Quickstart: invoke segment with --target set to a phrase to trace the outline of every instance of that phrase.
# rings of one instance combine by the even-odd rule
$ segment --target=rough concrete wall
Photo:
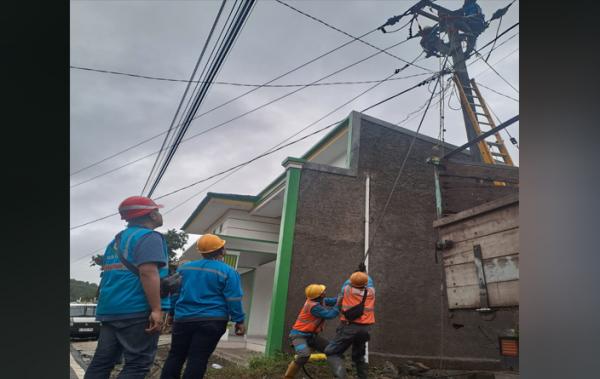
[[[288,293],[288,304],[285,325],[286,336],[294,322],[301,307],[305,302],[304,290],[307,285],[313,283],[321,283],[327,285],[327,296],[336,296],[344,280],[356,267],[363,252],[364,223],[363,219],[364,199],[364,184],[355,178],[307,169],[303,169],[301,175],[298,208]],[[338,320],[327,322],[324,336],[332,337]],[[289,347],[286,339],[284,346]]]
[[[514,310],[498,312],[494,321],[485,321],[475,312],[455,312],[451,315],[440,287],[443,281],[442,265],[435,260],[435,232],[432,225],[435,217],[435,204],[433,168],[424,161],[431,155],[434,143],[417,139],[372,247],[369,269],[377,287],[376,320],[369,348],[372,359],[382,358],[391,360],[416,359],[436,367],[440,362],[440,354],[452,358],[444,362],[445,367],[482,368],[497,366],[499,359],[495,332],[503,328],[514,327]],[[307,169],[302,170],[297,218],[286,314],[286,335],[291,327],[304,300],[303,290],[307,284],[319,282],[328,286],[330,296],[338,291],[341,284],[357,266],[364,250],[364,220],[365,178],[367,174],[371,176],[370,227],[371,238],[412,137],[362,120],[357,177],[339,175]],[[324,336],[331,337],[337,322],[330,322]]]

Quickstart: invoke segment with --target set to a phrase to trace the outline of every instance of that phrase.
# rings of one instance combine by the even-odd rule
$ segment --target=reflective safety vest
[[[307,333],[313,333],[318,334],[323,330],[324,324],[324,319],[314,316],[311,312],[313,307],[319,304],[318,302],[308,299],[305,303],[300,312],[295,323],[292,328],[295,330]]]
[[[347,285],[343,289],[343,296],[341,306],[340,319],[343,321],[348,321],[342,313],[352,307],[361,303],[364,295],[364,289],[357,288]],[[365,302],[363,316],[350,322],[360,324],[375,324],[375,318],[374,310],[375,302],[375,289],[371,287],[367,287],[367,297]]]
[[[100,317],[139,314],[144,315],[150,311],[150,307],[146,298],[140,279],[122,264],[116,253],[113,239],[107,247],[103,258],[102,271],[96,315]],[[157,233],[150,229],[136,226],[126,228],[121,234],[120,247],[125,259],[131,260],[132,253],[142,237],[150,233]],[[168,275],[168,251],[165,241],[163,247],[165,265],[158,270],[161,278]],[[167,311],[170,307],[170,298],[161,298],[161,307]]]

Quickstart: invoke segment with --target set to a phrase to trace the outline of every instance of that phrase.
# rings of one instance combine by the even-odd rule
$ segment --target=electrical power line
[[[239,99],[244,97],[257,90],[299,70],[351,44],[360,38],[363,38],[375,32],[379,28],[375,28],[352,40],[344,43],[316,57],[311,59],[280,75],[270,80],[223,103],[203,113],[195,118],[199,118],[225,106]],[[150,141],[166,133],[165,131],[159,134],[149,138],[131,147],[125,149],[121,151],[76,171],[72,175],[94,166],[107,160],[117,156],[133,148]],[[312,84],[302,85],[302,87],[307,87]]]
[[[118,214],[117,212],[116,214],[112,214],[83,224],[77,226],[72,228],[73,229],[81,227],[85,225],[88,225],[94,222],[96,222],[105,219],[114,215]],[[517,25],[519,24],[517,23],[508,29],[496,38],[502,37],[501,36]],[[328,126],[313,133],[310,134],[313,135],[333,125],[335,125],[335,122],[334,124],[328,125]],[[165,194],[167,195],[163,195],[162,197],[168,196],[170,194]],[[291,145],[289,144],[285,146],[282,146],[282,148]],[[307,138],[309,136],[306,136],[302,138],[303,139]],[[435,89],[434,92],[432,94],[432,98],[435,93]],[[301,139],[299,140],[295,141],[298,142],[301,140]],[[507,57],[505,57],[501,59],[505,59]],[[425,113],[423,116],[423,120],[425,115]],[[417,86],[421,85],[423,84],[419,84]],[[488,44],[486,46],[490,44],[488,42]],[[250,163],[249,161],[248,165]],[[223,179],[222,177],[221,181]],[[430,100],[429,103],[431,102]]]
[[[426,71],[432,74],[433,71],[427,68],[414,64],[414,62],[409,62],[402,58],[395,55],[359,38],[356,37],[326,22],[316,17],[298,9],[280,0],[274,0],[277,2],[291,9],[296,12],[317,22],[329,28],[345,35],[351,38],[357,38],[358,41],[377,50],[386,54],[407,64],[417,67]],[[398,31],[404,28],[410,24],[410,21],[396,30]]]
[[[303,128],[280,142],[269,149],[267,153],[272,153],[291,144],[279,148],[278,147],[303,131],[309,128],[327,117],[351,102],[362,96],[382,83],[379,83],[360,93],[312,123]],[[248,161],[248,163],[244,165],[239,165],[234,169],[229,171],[227,175],[223,176],[214,182],[172,207],[163,214],[167,214],[173,211],[202,193],[219,182],[229,177],[252,162]],[[298,140],[299,141],[318,133],[329,128],[334,125],[338,125],[341,121],[337,121]],[[101,248],[95,250],[92,252],[75,259],[70,263],[74,263],[91,256],[105,248]],[[411,87],[414,89],[425,84],[425,81]],[[435,80],[435,76],[426,80]],[[165,197],[171,194],[167,194],[160,197]],[[93,222],[91,222],[84,224],[87,225]],[[390,77],[396,74],[394,72]],[[441,76],[441,72],[437,75]],[[372,106],[367,108],[372,108]]]
[[[181,141],[181,143],[186,142],[192,139],[228,124],[247,115],[257,111],[307,88],[308,87],[301,87],[267,102],[263,104],[232,118],[213,126],[203,130]],[[71,189],[96,179],[104,176],[154,155],[160,153],[161,149],[152,153],[129,162],[116,168],[107,171],[88,179],[70,186]],[[366,57],[345,66],[310,83],[309,84],[315,83],[328,78],[355,66],[382,53],[380,52],[376,52]],[[386,48],[387,50],[400,45],[408,41],[407,39],[396,43]],[[203,114],[195,117],[194,119],[200,118]],[[409,66],[406,64],[403,69]]]
[[[354,66],[381,53],[377,52],[361,60],[355,62],[321,78],[309,83],[305,86],[277,98],[250,110],[240,115],[195,134],[182,141],[185,142],[238,119],[265,107],[273,103],[302,90],[308,86],[308,85],[316,83]],[[132,164],[139,162],[160,152],[162,150],[159,150],[126,163],[115,168],[109,170],[73,185],[69,188],[74,188],[119,170]],[[516,23],[504,31],[496,38],[500,38],[517,26],[520,23]],[[386,50],[390,49],[408,41],[406,40],[390,46]],[[221,106],[219,106],[195,117],[198,118]],[[495,40],[492,40],[482,47],[481,50],[492,44]],[[504,42],[495,47],[499,48]],[[235,101],[235,98],[229,101]],[[406,68],[408,64],[403,67]]]
[[[518,93],[519,93],[519,90],[515,87],[491,65],[485,60],[478,50],[474,49],[473,49],[477,55],[481,57],[486,65],[488,65],[491,70],[498,76],[508,85],[514,90]]]
[[[228,57],[230,52],[254,6],[256,0],[245,0],[238,10],[220,46],[216,57],[208,69],[205,80],[209,82],[202,85],[198,91],[188,112],[185,117],[184,124],[177,132],[175,137],[175,141],[167,153],[165,160],[160,169],[147,195],[151,197],[160,182],[175,154],[196,113],[206,97],[210,87],[211,82],[215,78]]]
[[[426,102],[415,110],[407,114],[407,115],[404,119],[397,122],[396,125],[401,125],[415,118],[414,114],[419,112],[423,110],[428,102]],[[453,110],[461,110],[460,106],[457,108],[451,107],[450,102],[453,96],[458,98],[455,87],[452,87],[453,89],[449,91],[448,104],[449,108]],[[492,64],[495,65],[506,59],[520,49],[517,48]],[[517,33],[506,40],[494,47],[495,50],[499,48],[513,38],[519,34]],[[476,78],[491,70],[488,68],[474,75],[473,77]],[[476,62],[470,62],[469,66],[475,63]],[[438,101],[433,105],[437,105],[439,103],[439,99]]]
[[[249,160],[207,177],[180,188],[157,197],[154,200],[158,200],[199,184],[210,180],[214,178],[227,173],[239,167],[245,166],[263,157],[271,154],[284,148],[302,141],[331,127],[338,124],[344,120],[339,120],[337,121],[297,139],[266,152],[260,154]],[[414,85],[408,89],[401,91],[401,93],[406,93],[410,90],[414,89],[427,83],[432,80],[436,80],[442,73],[436,73],[431,77]],[[117,214],[117,213],[109,215],[70,228],[70,231],[92,223],[99,221]],[[363,112],[392,99],[398,96],[394,95],[387,98],[383,101],[381,101],[360,111]]]
[[[512,100],[516,102],[520,102],[518,101],[520,100],[513,97],[506,94],[502,93],[487,86],[482,84],[483,83],[477,83],[477,85],[487,89],[495,93],[504,97]]]
[[[193,80],[203,58],[206,50],[212,38],[213,33],[219,21],[227,0],[223,0],[213,23],[201,52],[197,60],[189,80],[188,81],[184,92],[182,96],[167,132],[160,149],[162,150],[165,146],[174,127],[175,123]],[[158,154],[142,190],[143,193],[151,178],[154,171],[158,164],[161,154]],[[228,15],[231,16],[233,9],[233,7]]]
[[[346,81],[328,82],[309,84],[305,83],[279,84],[272,84],[268,85],[251,83],[225,82],[226,81],[213,81],[212,85],[224,85],[246,87],[280,88],[300,87],[309,86],[307,87],[325,86],[348,85],[373,84],[382,81],[380,80],[364,80],[360,81]],[[112,71],[78,66],[70,66],[70,68],[74,69],[107,74],[127,76],[131,77],[151,80],[188,83],[188,79],[177,79],[128,73],[116,71]],[[393,81],[398,80],[402,80],[406,78],[428,75],[431,73],[425,72],[389,79]],[[191,83],[204,83],[206,82],[195,80]]]

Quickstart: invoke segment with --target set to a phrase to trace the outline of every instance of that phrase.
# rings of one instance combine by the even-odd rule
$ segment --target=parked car
[[[89,337],[96,338],[99,336],[100,328],[100,322],[95,320],[96,312],[96,304],[90,303],[70,303],[70,337]]]

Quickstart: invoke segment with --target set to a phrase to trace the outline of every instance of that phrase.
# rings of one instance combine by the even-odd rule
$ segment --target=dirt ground
[[[214,355],[209,359],[208,368],[204,379],[261,379],[282,378],[291,357],[283,356],[272,358],[258,358],[250,361],[250,367],[242,367],[222,359]],[[441,375],[433,372],[428,374],[424,373],[418,376],[410,375],[406,375],[391,368],[390,365],[385,366],[371,366],[370,371],[369,378],[374,379],[422,379],[427,378],[470,379],[475,377],[462,375],[456,376]],[[296,378],[299,379],[328,379],[332,377],[326,362],[315,362],[307,364],[306,369],[310,377],[301,371]],[[159,347],[154,365],[146,379],[159,379],[162,366],[168,353],[169,345]],[[350,363],[347,359],[347,365],[348,379],[356,379],[355,373]],[[213,363],[222,367],[220,368],[212,368]],[[113,371],[111,378],[115,377],[117,373]]]

